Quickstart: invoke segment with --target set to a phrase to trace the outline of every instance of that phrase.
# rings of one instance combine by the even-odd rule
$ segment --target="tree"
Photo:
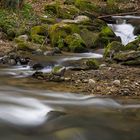
[[[0,0],[0,6],[4,8],[14,8],[12,9],[17,8],[18,8],[18,9],[22,7],[24,2],[24,0]]]

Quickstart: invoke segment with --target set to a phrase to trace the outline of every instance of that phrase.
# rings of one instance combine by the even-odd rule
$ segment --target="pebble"
[[[102,64],[101,63],[100,68],[106,67],[106,64]]]
[[[120,80],[114,80],[113,83],[113,85],[118,86],[120,86],[121,83]]]
[[[67,81],[71,81],[71,78],[69,77],[65,77],[64,80]]]
[[[88,85],[91,87],[95,87],[96,81],[93,79],[89,79],[88,81]]]

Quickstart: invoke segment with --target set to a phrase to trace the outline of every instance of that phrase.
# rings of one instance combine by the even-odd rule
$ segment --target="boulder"
[[[110,43],[106,46],[108,47],[105,47],[104,56],[105,58],[108,57],[112,58],[114,55],[116,53],[122,50],[123,50],[124,46],[119,42],[118,41],[114,41]]]
[[[36,43],[41,44],[43,43],[48,34],[48,26],[46,23],[45,25],[41,25],[32,27],[31,32],[31,37],[32,41]]]
[[[98,69],[99,68],[99,64],[97,60],[93,58],[86,60],[86,63],[87,69]]]
[[[120,41],[120,38],[115,35],[115,34],[110,27],[106,26],[103,26],[101,29],[101,31],[97,33],[94,39],[94,42],[92,48],[103,48],[107,46],[107,45],[113,41]]]
[[[127,44],[124,48],[124,50],[137,50],[140,46],[140,36],[138,36],[135,40]]]
[[[79,34],[75,33],[71,35],[69,35],[65,38],[64,42],[68,49],[72,52],[80,53],[85,52],[87,51],[85,43]]]
[[[118,52],[120,53],[115,54],[113,59],[121,63],[121,64],[128,65],[140,65],[140,51],[136,51],[132,50],[133,51]]]
[[[57,16],[55,17],[65,19],[71,19],[77,15],[79,14],[79,9],[77,8],[73,5],[65,5],[61,3],[61,4],[58,2],[54,2],[47,4],[45,7],[45,11],[47,15]]]
[[[65,47],[64,41],[65,39],[68,35],[73,35],[71,34],[80,32],[80,30],[78,26],[77,25],[62,23],[63,22],[52,25],[49,29],[49,35],[51,40],[51,44],[53,47],[57,47],[61,48],[61,49]]]

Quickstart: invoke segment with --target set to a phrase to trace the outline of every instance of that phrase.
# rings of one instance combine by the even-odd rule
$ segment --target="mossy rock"
[[[64,45],[64,39],[67,38],[65,37],[74,33],[79,33],[80,31],[79,27],[77,25],[71,24],[62,23],[58,23],[53,25],[49,28],[49,34],[51,41],[51,43],[53,47],[58,47],[58,45],[61,49],[60,45],[61,46],[63,47]]]
[[[140,63],[140,57],[138,58],[134,59],[136,60],[131,60],[124,62],[120,63],[124,65],[129,65],[129,66],[133,65],[134,66],[138,65],[139,67]]]
[[[93,22],[93,26],[95,26],[97,31],[101,31],[103,29],[105,29],[103,28],[108,26],[106,22],[100,19],[94,19]]]
[[[76,0],[64,0],[64,4],[70,5],[74,5],[75,1]]]
[[[54,17],[53,17],[44,16],[40,17],[41,22],[47,24],[53,24],[57,23],[57,19]]]
[[[27,35],[21,35],[17,37],[13,40],[17,43],[29,41],[27,40],[29,39]]]
[[[127,44],[124,49],[127,50],[137,50],[139,48],[140,44],[140,36],[138,36],[135,40]]]
[[[86,67],[87,65],[88,69],[98,69],[99,68],[99,64],[97,60],[93,58],[92,59],[88,59],[86,62]]]
[[[116,53],[124,49],[122,48],[124,47],[120,42],[114,41],[110,43],[109,43],[105,49],[104,54],[105,59],[106,57],[110,57]]]
[[[101,32],[100,32],[102,36],[112,37],[116,37],[116,36],[112,29],[108,26],[104,26],[103,28],[102,26]]]
[[[33,43],[24,41],[23,41],[16,43],[17,45],[17,50],[25,51],[32,52],[38,49],[39,47],[39,46]]]
[[[48,34],[48,25],[46,24],[47,25],[37,26],[32,27],[31,32],[31,37],[32,41],[36,43],[41,44],[43,43],[45,39]]]
[[[85,43],[79,34],[75,33],[74,34],[67,36],[64,41],[65,41],[65,44],[71,52],[79,53],[86,52],[87,51]]]
[[[89,11],[93,11],[98,8],[95,6],[95,4],[88,0],[75,0],[75,6],[79,8],[80,10]]]
[[[93,47],[95,40],[95,39],[98,35],[98,33],[94,32],[91,31],[85,28],[81,30],[80,33],[81,36],[85,43],[88,49],[89,48],[93,48]]]
[[[55,16],[58,18],[66,19],[70,19],[79,14],[79,12],[80,12],[78,8],[77,8],[73,5],[65,5],[61,3],[57,2],[53,2],[53,3],[48,4],[45,6],[45,10],[46,14],[50,15]]]
[[[130,65],[135,64],[140,64],[140,51],[123,51],[125,52],[120,52],[115,54],[113,58],[113,59],[122,63],[123,64],[132,64]]]
[[[54,66],[51,72],[53,76],[54,75],[59,76],[64,76],[64,75],[66,68],[64,66],[58,65],[59,66]]]
[[[107,45],[113,41],[117,41],[120,42],[120,37],[117,37],[110,27],[106,26],[103,26],[101,29],[101,30],[95,38],[94,41],[93,48],[103,48],[107,46]]]

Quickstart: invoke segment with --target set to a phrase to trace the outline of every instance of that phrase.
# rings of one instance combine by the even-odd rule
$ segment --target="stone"
[[[96,83],[97,82],[93,79],[89,79],[88,82],[88,86],[92,88],[95,87]]]
[[[112,59],[115,53],[119,52],[119,51],[123,50],[123,46],[124,47],[121,43],[117,41],[114,41],[110,43],[105,47],[104,56],[105,58],[108,57]]]
[[[59,66],[55,66],[52,70],[51,73],[54,75],[58,76],[63,77],[66,70],[67,69],[63,66],[57,65]]]
[[[113,83],[113,85],[118,86],[120,86],[121,83],[120,80],[114,80]]]
[[[114,55],[113,59],[117,61],[123,63],[121,64],[130,65],[139,65],[140,63],[140,51],[132,51],[134,50],[130,51],[120,52]]]
[[[44,68],[44,66],[42,64],[38,63],[37,63],[32,66],[33,70],[40,70]]]
[[[79,34],[75,33],[74,34],[67,36],[64,41],[66,45],[67,47],[68,45],[68,50],[71,52],[79,53],[86,52],[87,51],[85,43]]]
[[[32,41],[39,44],[43,44],[44,43],[46,38],[48,34],[48,24],[43,24],[45,25],[40,25],[32,27],[31,32],[31,37]]]
[[[99,64],[97,60],[93,58],[92,58],[90,59],[89,59],[85,62],[88,69],[98,69],[99,68]]]
[[[28,35],[24,34],[26,35],[21,35],[16,38],[15,37],[16,42],[21,42],[21,41],[25,42],[28,41],[29,38]]]

